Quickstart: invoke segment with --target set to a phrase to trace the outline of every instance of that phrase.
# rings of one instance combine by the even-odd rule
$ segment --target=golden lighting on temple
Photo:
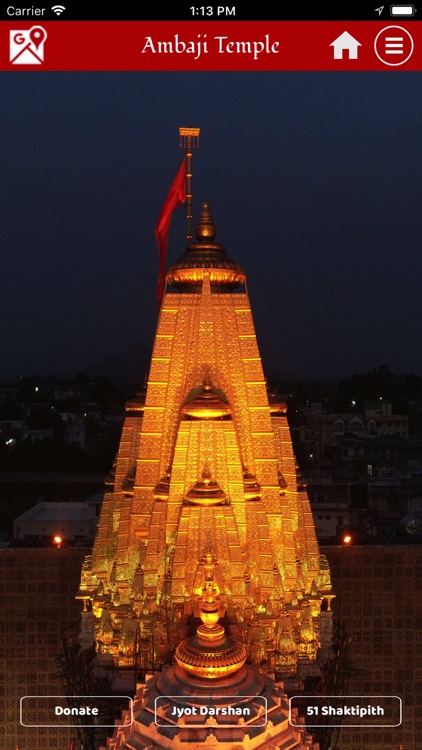
[[[283,684],[296,685],[302,674],[317,676],[321,659],[329,657],[332,637],[331,584],[327,559],[319,553],[306,485],[297,470],[286,414],[286,404],[267,392],[243,269],[229,258],[223,245],[216,242],[217,231],[208,204],[204,202],[194,236],[179,259],[168,268],[166,292],[161,307],[145,396],[138,395],[126,404],[126,415],[118,452],[108,478],[93,554],[85,559],[78,596],[83,602],[81,645],[96,643],[95,669],[116,685],[126,670],[133,670],[132,686],[143,675],[146,683],[136,692],[134,736],[147,736],[156,748],[167,747],[154,732],[153,705],[160,695],[177,696],[177,706],[190,696],[215,695],[249,696],[268,695],[270,721],[265,729],[255,728],[254,748],[274,747],[288,742],[293,731],[284,713]],[[217,719],[191,740],[194,748],[221,741]],[[123,748],[124,729],[108,742],[107,749]],[[299,734],[291,747],[306,747]],[[171,716],[171,700],[159,716]],[[192,148],[192,133],[180,133]]]

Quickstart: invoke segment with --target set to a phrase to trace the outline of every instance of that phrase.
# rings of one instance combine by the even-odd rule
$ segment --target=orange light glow
[[[53,540],[55,544],[56,544],[59,548],[62,542],[62,538],[60,536],[56,535]]]
[[[347,545],[351,544],[352,540],[352,539],[351,535],[347,534],[343,537],[343,543]]]

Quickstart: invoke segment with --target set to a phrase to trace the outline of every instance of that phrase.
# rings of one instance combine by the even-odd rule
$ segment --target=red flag
[[[185,157],[172,185],[159,217],[156,227],[156,236],[159,248],[160,260],[157,294],[158,302],[160,308],[164,291],[166,255],[172,212],[180,205],[186,201],[186,162]]]

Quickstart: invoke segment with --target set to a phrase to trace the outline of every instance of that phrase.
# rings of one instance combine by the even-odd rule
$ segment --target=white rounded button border
[[[407,30],[402,27],[396,25],[392,25],[382,29],[377,35],[374,42],[374,50],[376,55],[380,61],[384,64],[389,66],[396,67],[401,65],[408,61],[413,53],[414,49],[414,44],[413,39],[411,35]],[[398,29],[403,32],[410,38],[411,48],[410,52],[406,58],[400,61],[395,63],[386,61],[382,58],[378,52],[377,47],[377,42],[381,34],[390,29]]]

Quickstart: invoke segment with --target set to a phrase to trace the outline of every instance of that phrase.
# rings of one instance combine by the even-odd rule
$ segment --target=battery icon
[[[407,17],[414,16],[415,12],[415,6],[411,5],[391,5],[390,8],[390,15],[394,17]]]

